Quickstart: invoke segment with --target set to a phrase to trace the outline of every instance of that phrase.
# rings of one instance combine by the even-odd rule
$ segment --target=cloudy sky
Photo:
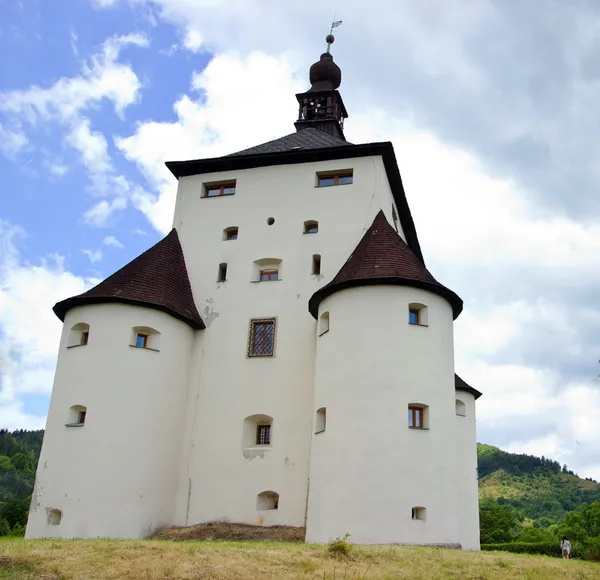
[[[324,49],[324,39],[335,11],[344,24],[335,30],[334,58],[343,70],[342,94],[350,114],[345,131],[350,142],[392,140],[428,267],[437,278],[464,298],[465,310],[456,323],[456,370],[484,394],[478,405],[478,439],[511,451],[550,456],[587,477],[600,477],[600,328],[600,6],[590,0],[509,2],[480,0],[346,0],[342,2],[253,0],[0,0],[0,195],[0,427],[37,428],[44,427],[61,325],[50,309],[56,301],[85,290],[156,242],[170,228],[176,183],[164,166],[164,161],[225,154],[292,132],[297,111],[294,94],[308,88],[308,68]]]

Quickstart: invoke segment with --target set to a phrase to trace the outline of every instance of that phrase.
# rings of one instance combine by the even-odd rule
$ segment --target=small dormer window
[[[215,197],[233,195],[236,193],[236,184],[235,180],[221,183],[216,183],[204,184],[204,193],[203,197]]]
[[[262,270],[260,273],[260,281],[277,281],[278,279],[278,270],[274,269],[270,269],[272,270]]]
[[[351,184],[353,183],[353,170],[342,170],[344,171],[332,172],[327,172],[317,173],[317,187],[322,187],[338,185]]]

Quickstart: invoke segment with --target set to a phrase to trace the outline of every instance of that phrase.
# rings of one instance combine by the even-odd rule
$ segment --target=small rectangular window
[[[86,411],[80,411],[79,414],[78,418],[78,422],[79,424],[83,424],[85,423]]]
[[[278,270],[264,270],[260,272],[260,281],[277,281],[278,279]]]
[[[414,428],[418,428],[420,429],[424,427],[423,422],[423,408],[417,407],[409,407],[408,412],[408,417],[409,427]]]
[[[269,319],[254,319],[250,321],[250,327],[248,345],[248,356],[253,357],[274,356],[275,334],[275,318]]]
[[[321,256],[319,255],[313,255],[312,266],[312,274],[315,275],[320,275],[321,273]]]
[[[142,348],[146,348],[147,347],[148,335],[138,333],[136,337],[136,347]]]
[[[235,181],[231,182],[212,184],[204,184],[204,197],[217,197],[221,196],[234,195],[236,192],[236,182]]]
[[[83,345],[87,345],[88,343],[89,335],[89,331],[83,331],[81,334],[81,339],[80,344]]]
[[[218,277],[217,281],[219,282],[223,282],[227,280],[227,264],[222,262],[219,266]]]
[[[256,445],[270,445],[270,431],[271,425],[257,425],[257,436]]]
[[[317,187],[322,187],[338,185],[349,184],[353,183],[353,170],[345,170],[335,173],[328,172],[326,173],[317,174]]]
[[[417,309],[410,309],[409,312],[409,323],[412,324],[417,325],[420,323],[419,320],[419,310]]]

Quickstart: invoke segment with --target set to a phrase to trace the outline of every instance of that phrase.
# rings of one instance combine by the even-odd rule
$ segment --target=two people
[[[571,549],[571,545],[569,541],[565,535],[560,543],[563,559],[570,559]]]

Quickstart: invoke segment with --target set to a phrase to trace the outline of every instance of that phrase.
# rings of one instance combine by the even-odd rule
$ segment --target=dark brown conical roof
[[[468,384],[459,376],[455,373],[455,390],[460,390],[468,392],[472,394],[476,400],[483,394]]]
[[[167,236],[98,285],[82,294],[64,300],[54,305],[53,310],[62,322],[68,311],[77,306],[112,302],[138,305],[160,310],[186,323],[195,329],[204,329],[205,325],[195,305],[182,249],[176,229],[172,229]]]
[[[388,222],[382,210],[380,210],[373,222],[349,258],[331,282],[313,294],[309,302],[309,311],[316,319],[318,315],[318,308],[321,301],[328,296],[346,288],[369,285],[397,285],[417,287],[439,295],[447,300],[452,307],[455,320],[463,309],[463,300],[451,290],[439,283],[430,273],[425,266]]]

